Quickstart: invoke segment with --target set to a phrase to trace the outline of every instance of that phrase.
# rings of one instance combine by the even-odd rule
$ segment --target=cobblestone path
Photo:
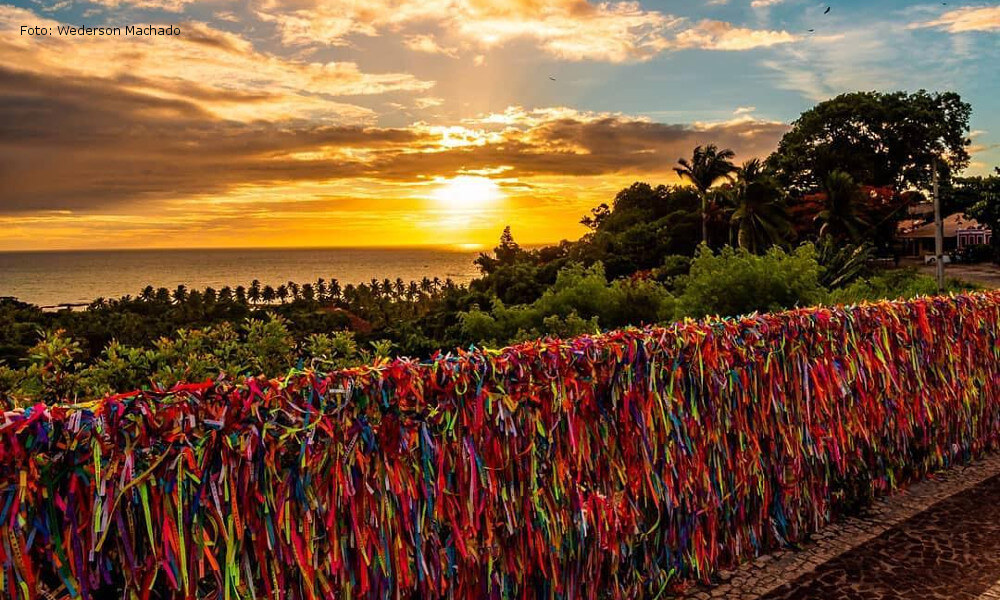
[[[996,476],[963,492],[944,500],[865,543],[819,566],[812,572],[763,596],[761,600],[886,600],[907,599],[978,600],[1000,580],[1000,476]]]
[[[876,502],[867,514],[827,526],[799,550],[782,550],[759,558],[734,571],[720,573],[717,586],[690,590],[684,597],[696,600],[720,598],[735,600],[1000,600],[1000,454],[993,453],[969,466],[959,466],[946,470],[896,495]]]

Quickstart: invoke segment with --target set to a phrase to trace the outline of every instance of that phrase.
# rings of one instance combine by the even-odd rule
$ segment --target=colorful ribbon
[[[132,598],[466,598],[650,598],[682,581],[701,578],[779,545],[804,539],[851,505],[996,446],[1000,429],[1000,291],[975,294],[694,322],[445,355],[423,362],[405,359],[327,374],[296,371],[281,379],[221,380],[119,394],[84,405],[33,406],[4,413],[0,426],[0,597],[37,598],[44,588],[87,599],[119,586]]]

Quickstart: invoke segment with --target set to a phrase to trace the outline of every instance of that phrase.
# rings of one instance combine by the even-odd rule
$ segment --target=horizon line
[[[237,246],[181,247],[140,247],[118,248],[38,248],[16,249],[0,249],[0,254],[77,252],[82,253],[91,252],[95,253],[118,252],[171,251],[233,251],[322,250],[406,250],[433,249],[457,251],[490,250],[496,243],[489,244],[468,243],[442,244],[363,245],[327,246]],[[518,246],[531,248],[558,245],[564,240],[545,242],[519,243]]]

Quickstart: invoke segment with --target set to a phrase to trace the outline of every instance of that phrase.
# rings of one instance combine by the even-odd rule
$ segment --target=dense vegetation
[[[894,235],[909,206],[920,201],[933,165],[939,169],[948,210],[963,210],[1000,232],[1000,176],[961,179],[957,175],[968,163],[968,121],[971,109],[956,94],[845,94],[803,113],[770,158],[734,165],[732,152],[712,146],[698,148],[676,168],[686,186],[633,184],[581,219],[590,231],[580,239],[533,250],[520,247],[507,227],[494,251],[476,259],[482,275],[465,287],[433,279],[407,283],[400,279],[345,285],[335,279],[204,290],[144,288],[136,297],[94,301],[86,310],[49,312],[13,299],[0,299],[0,400],[90,398],[108,392],[228,375],[278,374],[294,367],[337,368],[393,354],[426,356],[439,350],[485,343],[493,345],[544,335],[568,336],[589,331],[715,314],[729,315],[815,304],[910,296],[937,291],[935,281],[907,269],[880,270],[874,259],[900,252]],[[968,287],[951,281],[952,290]]]

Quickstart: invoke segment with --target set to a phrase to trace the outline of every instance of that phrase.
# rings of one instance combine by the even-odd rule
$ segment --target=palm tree
[[[770,246],[780,244],[786,241],[791,231],[790,220],[782,198],[782,191],[776,180],[768,173],[759,159],[755,158],[744,163],[736,172],[736,181],[732,191],[734,210],[730,220],[736,229],[738,246],[753,253],[758,253]]]
[[[828,235],[837,240],[849,239],[853,240],[857,239],[867,224],[859,213],[863,199],[862,191],[849,173],[836,170],[827,175],[823,182],[823,210],[816,216],[815,221],[822,223],[819,233],[820,237]]]
[[[235,289],[235,297],[236,301],[240,304],[245,304],[247,299],[247,292],[245,287],[239,284]]]
[[[311,283],[307,283],[302,285],[301,290],[301,295],[304,300],[311,303],[315,300],[315,291]]]
[[[315,286],[316,293],[318,300],[322,301],[326,299],[328,290],[327,289],[326,283],[324,278],[321,277],[317,279]]]
[[[155,290],[152,285],[147,285],[142,291],[140,295],[140,299],[147,302],[153,300],[155,296]]]
[[[293,281],[288,281],[287,287],[290,293],[293,300],[297,300],[300,296],[300,285]]]
[[[343,291],[338,280],[334,278],[330,280],[328,288],[329,292],[329,297],[333,300],[339,300]]]
[[[285,303],[289,295],[289,290],[288,286],[284,285],[279,285],[275,292],[277,299],[283,304]]]
[[[251,303],[256,304],[261,300],[261,285],[260,280],[254,279],[247,293],[247,297]]]
[[[188,295],[187,289],[185,285],[181,284],[177,286],[172,295],[173,300],[178,304],[182,304],[187,299]]]
[[[687,179],[696,189],[701,199],[702,207],[702,241],[708,243],[709,190],[719,180],[728,178],[735,168],[731,160],[736,154],[730,149],[719,150],[716,145],[711,144],[704,147],[699,145],[694,150],[690,161],[684,158],[678,160],[679,166],[673,170],[683,179]]]
[[[274,288],[269,285],[265,285],[262,291],[261,295],[261,299],[267,304],[271,304],[276,298],[276,293]]]

